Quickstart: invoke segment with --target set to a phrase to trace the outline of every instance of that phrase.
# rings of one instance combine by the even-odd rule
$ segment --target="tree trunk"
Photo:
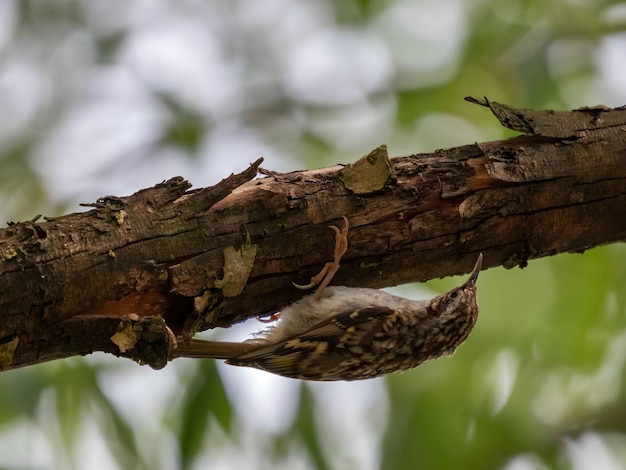
[[[518,110],[494,102],[470,100],[490,108],[503,125],[524,134],[504,141],[473,144],[434,152],[388,159],[383,145],[352,165],[282,174],[261,170],[267,177],[253,180],[259,169],[260,159],[241,174],[232,175],[214,186],[194,191],[180,176],[124,198],[108,196],[98,200],[90,211],[47,220],[15,223],[0,231],[0,371],[70,356],[105,351],[159,368],[167,364],[172,346],[199,331],[274,312],[303,295],[290,282],[306,283],[332,257],[334,237],[328,226],[347,216],[350,222],[349,247],[333,283],[350,286],[380,287],[469,272],[480,251],[484,254],[484,266],[524,267],[528,259],[586,249],[626,238],[626,109],[587,108],[566,112]]]

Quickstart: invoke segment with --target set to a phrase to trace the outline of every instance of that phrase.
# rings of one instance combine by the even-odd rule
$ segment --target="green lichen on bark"
[[[121,321],[117,331],[111,338],[111,341],[117,346],[122,354],[134,348],[137,343],[139,336],[133,328],[133,324],[129,321]]]
[[[357,194],[368,194],[382,189],[391,179],[393,173],[386,145],[381,145],[369,153],[358,160],[353,164],[349,164],[341,170],[339,177],[348,189]]]
[[[238,251],[233,246],[229,246],[224,249],[224,278],[215,280],[215,286],[220,289],[225,297],[233,297],[239,295],[244,289],[253,266],[256,255],[257,245],[252,244],[248,233],[245,242]]]
[[[7,342],[0,344],[0,367],[5,367],[9,366],[12,362],[15,350],[16,350],[19,341],[18,337],[14,337],[14,338]]]

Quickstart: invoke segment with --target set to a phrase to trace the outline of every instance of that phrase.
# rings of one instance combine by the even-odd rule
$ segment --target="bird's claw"
[[[317,285],[318,287],[314,295],[315,300],[320,298],[324,290],[328,285],[340,267],[340,262],[348,247],[348,242],[347,237],[349,229],[349,222],[347,217],[343,216],[344,226],[341,230],[332,224],[329,228],[335,231],[335,244],[333,261],[327,263],[317,275],[312,278],[310,283],[306,285],[301,285],[292,283],[297,289],[307,290]]]

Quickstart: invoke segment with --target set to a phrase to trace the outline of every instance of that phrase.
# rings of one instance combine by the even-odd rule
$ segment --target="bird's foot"
[[[334,261],[326,263],[322,270],[317,275],[312,278],[310,283],[306,285],[299,285],[293,282],[293,285],[299,289],[306,290],[318,285],[318,287],[314,295],[314,299],[316,300],[320,298],[324,290],[328,285],[340,267],[340,262],[343,256],[347,252],[348,242],[347,238],[349,227],[349,223],[347,217],[343,216],[344,226],[341,230],[337,227],[333,225],[329,227],[336,232],[335,237],[335,246],[333,260]]]
[[[257,320],[263,323],[272,323],[278,320],[280,316],[280,312],[277,312],[265,317],[257,316]]]

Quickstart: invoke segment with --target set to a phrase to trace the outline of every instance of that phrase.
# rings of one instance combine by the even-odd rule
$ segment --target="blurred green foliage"
[[[625,7],[618,1],[454,0],[437,3],[442,20],[432,13],[436,1],[352,0],[316,2],[184,1],[165,7],[166,2],[128,2],[6,1],[0,8],[1,33],[0,94],[0,194],[6,219],[28,219],[38,212],[58,215],[85,193],[59,194],[60,177],[76,178],[70,166],[54,179],[46,150],[64,129],[64,117],[73,116],[77,107],[108,97],[104,83],[115,82],[114,74],[96,82],[95,73],[121,66],[141,84],[142,103],[149,103],[155,125],[139,146],[111,150],[105,163],[98,162],[94,180],[106,187],[126,173],[142,174],[166,160],[189,162],[207,159],[225,121],[234,130],[228,149],[250,134],[270,155],[290,159],[291,170],[354,160],[384,141],[396,155],[509,136],[487,111],[463,101],[463,96],[485,97],[519,107],[564,109],[595,104],[619,105],[626,91],[612,86],[622,64],[602,62],[610,41],[621,40],[622,56],[626,58]],[[92,454],[106,457],[90,468],[363,468],[368,469],[625,468],[626,418],[623,363],[626,356],[626,249],[616,245],[532,262],[523,270],[492,269],[480,274],[479,287],[480,318],[473,334],[455,355],[385,379],[384,396],[357,415],[334,411],[337,422],[352,421],[353,433],[329,432],[323,417],[330,396],[307,384],[295,384],[300,401],[291,405],[280,392],[267,405],[288,422],[280,430],[247,420],[236,386],[256,389],[254,380],[226,388],[214,361],[172,363],[175,375],[150,373],[150,384],[160,380],[159,387],[111,377],[122,372],[139,375],[138,367],[100,356],[41,365],[0,375],[0,468],[82,468]],[[352,77],[356,86],[387,63],[386,75],[375,87],[358,89],[360,98],[343,102],[339,96],[294,91],[281,71],[293,41],[284,39],[292,21],[298,38],[329,31],[355,34],[357,46],[366,37],[385,50],[377,63]],[[182,20],[206,20],[206,30],[219,39],[219,56],[238,73],[213,82],[216,96],[208,98],[189,92],[193,81],[170,84],[123,61],[138,35],[155,22],[164,26],[163,37],[171,37]],[[13,95],[8,84],[25,69],[33,69],[41,82],[24,96]],[[434,294],[450,288],[458,278],[428,282]],[[337,395],[370,391],[370,382],[336,390]],[[363,418],[383,410],[386,423],[374,426]],[[106,147],[110,134],[95,132],[96,148]],[[71,125],[80,126],[97,114],[92,110]],[[236,81],[240,92],[220,102]],[[585,465],[589,455],[608,467]],[[254,23],[265,11],[272,21]],[[228,172],[242,169],[227,159]],[[208,55],[197,55],[198,64],[210,59]],[[155,55],[170,53],[164,45]]]

